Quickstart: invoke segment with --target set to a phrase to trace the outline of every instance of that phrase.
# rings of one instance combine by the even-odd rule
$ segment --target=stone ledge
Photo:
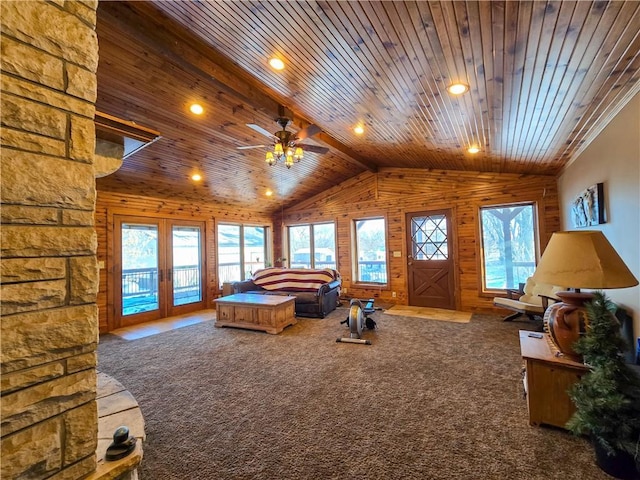
[[[144,430],[144,420],[140,409],[134,398],[121,384],[111,377],[98,371],[97,382],[98,428],[97,467],[95,472],[85,480],[134,480],[138,479],[137,468],[142,460],[143,455],[142,444],[146,438]],[[105,461],[106,450],[113,439],[113,433],[120,425],[126,425],[129,429],[131,434],[137,438],[136,449],[124,459],[113,461]]]

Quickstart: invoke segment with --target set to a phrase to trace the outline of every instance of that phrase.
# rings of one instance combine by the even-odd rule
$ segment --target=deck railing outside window
[[[123,314],[127,315],[152,310],[158,308],[158,268],[140,268],[122,270],[122,292]],[[201,301],[201,277],[198,265],[191,265],[173,268],[173,297],[175,306]]]
[[[386,261],[358,261],[359,275],[358,279],[362,282],[381,283],[387,283]]]

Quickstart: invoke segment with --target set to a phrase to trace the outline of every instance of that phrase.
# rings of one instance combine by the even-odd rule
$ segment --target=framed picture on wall
[[[578,195],[571,204],[571,215],[574,228],[586,227],[605,223],[604,214],[604,200],[603,183],[597,183],[587,188]]]

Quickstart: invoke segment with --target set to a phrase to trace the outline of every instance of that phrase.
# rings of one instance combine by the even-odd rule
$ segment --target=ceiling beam
[[[278,112],[285,99],[279,98],[266,86],[235,65],[228,59],[154,7],[151,2],[99,2],[98,15],[108,16],[111,23],[131,34],[148,47],[179,67],[203,79],[220,91],[239,98],[250,106],[273,116],[274,120],[278,117]],[[343,143],[323,131],[314,136],[314,138],[339,151],[350,161],[358,166],[373,172],[377,171],[377,166]],[[292,121],[298,128],[303,128],[312,122],[293,112]]]

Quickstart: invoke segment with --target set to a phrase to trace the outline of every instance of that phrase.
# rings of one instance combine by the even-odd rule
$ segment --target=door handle
[[[172,269],[167,269],[167,279],[169,282],[172,281]]]
[[[162,282],[164,281],[163,274],[163,270],[161,269],[159,269],[159,281]]]

